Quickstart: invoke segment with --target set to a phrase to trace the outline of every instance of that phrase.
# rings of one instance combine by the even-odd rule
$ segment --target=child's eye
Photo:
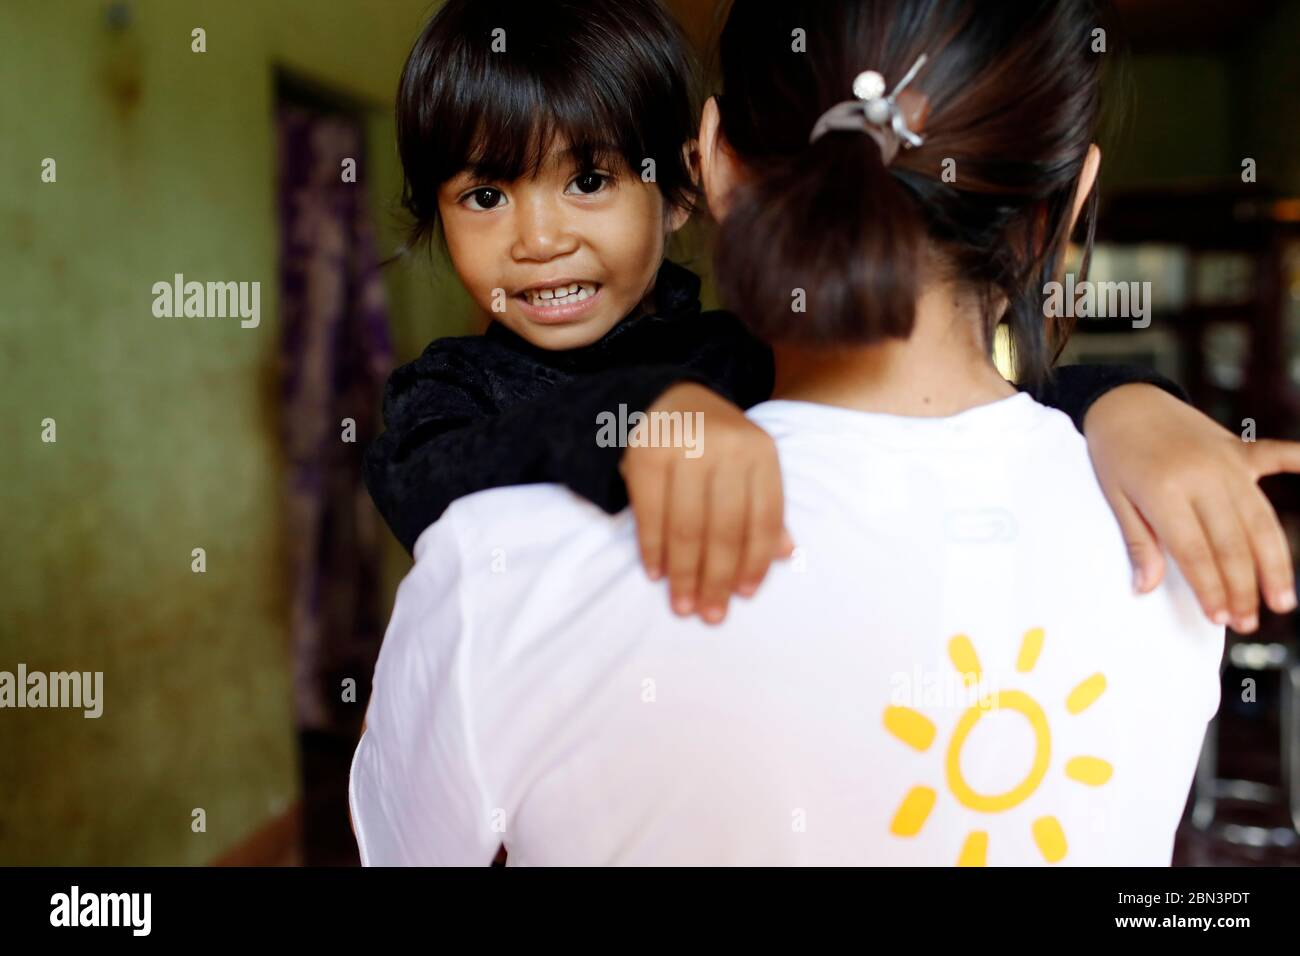
[[[480,187],[470,191],[461,197],[460,202],[467,205],[470,209],[488,210],[499,207],[504,201],[504,195],[500,190],[490,187]]]
[[[588,195],[599,192],[611,182],[613,178],[608,174],[597,171],[587,171],[576,177],[570,184],[569,190]]]

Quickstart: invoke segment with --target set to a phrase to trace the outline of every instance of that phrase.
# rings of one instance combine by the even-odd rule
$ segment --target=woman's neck
[[[914,329],[908,340],[891,339],[877,345],[820,349],[783,345],[774,346],[776,373],[774,398],[792,399],[904,416],[944,417],[1015,394],[1015,388],[1003,379],[990,359],[980,333],[979,304],[968,296],[957,295],[950,286],[930,286],[918,299]]]

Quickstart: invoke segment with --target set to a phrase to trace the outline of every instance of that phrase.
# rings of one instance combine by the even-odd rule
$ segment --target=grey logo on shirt
[[[944,521],[944,533],[947,540],[963,543],[986,543],[1010,541],[1017,538],[1018,532],[1015,518],[1009,511],[999,508],[973,508],[953,510],[946,513]]]

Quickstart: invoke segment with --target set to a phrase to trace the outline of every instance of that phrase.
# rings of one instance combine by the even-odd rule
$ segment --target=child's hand
[[[754,594],[773,559],[790,555],[794,546],[783,526],[783,495],[776,449],[770,436],[747,419],[737,407],[701,385],[686,382],[670,387],[647,412],[678,413],[684,418],[699,413],[695,448],[628,445],[620,466],[638,526],[643,561],[652,580],[668,575],[673,610],[684,616],[697,611],[710,624],[723,620],[731,593]]]
[[[1102,488],[1118,518],[1134,564],[1136,589],[1144,593],[1156,587],[1165,573],[1159,541],[1165,545],[1190,583],[1209,619],[1243,633],[1253,632],[1258,624],[1258,591],[1262,589],[1269,607],[1281,614],[1296,608],[1295,584],[1287,541],[1273,508],[1256,483],[1263,475],[1300,471],[1300,443],[1262,440],[1248,443],[1154,385],[1137,384],[1118,387],[1097,400],[1086,415],[1085,430],[1089,451]]]

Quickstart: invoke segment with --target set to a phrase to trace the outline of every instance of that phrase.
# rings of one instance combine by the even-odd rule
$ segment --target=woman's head
[[[1090,150],[1100,114],[1100,54],[1092,52],[1099,13],[1097,0],[847,0],[735,0],[720,42],[723,94],[707,107],[702,137],[709,202],[722,220],[716,251],[717,280],[727,302],[768,341],[831,346],[874,343],[910,335],[921,282],[937,267],[944,277],[979,291],[990,326],[1004,304],[1022,377],[1032,381],[1045,374],[1058,333],[1044,328],[1040,289],[1059,267],[1080,202],[1089,195],[1089,243],[1095,204],[1096,149]],[[812,126],[829,108],[853,97],[854,78],[867,69],[879,72],[891,91],[923,54],[926,60],[909,86],[929,99],[918,148],[901,148],[887,166],[877,141],[862,132],[832,131],[809,143]],[[806,312],[791,309],[798,289],[804,292]]]
[[[405,174],[403,202],[415,219],[413,241],[425,240],[440,229],[457,274],[480,306],[532,342],[546,348],[571,348],[592,342],[639,305],[652,286],[668,234],[687,219],[695,195],[687,148],[696,133],[693,71],[688,49],[671,17],[653,0],[449,0],[418,37],[403,71],[397,103],[398,146]],[[559,306],[543,287],[580,285],[573,304]]]

